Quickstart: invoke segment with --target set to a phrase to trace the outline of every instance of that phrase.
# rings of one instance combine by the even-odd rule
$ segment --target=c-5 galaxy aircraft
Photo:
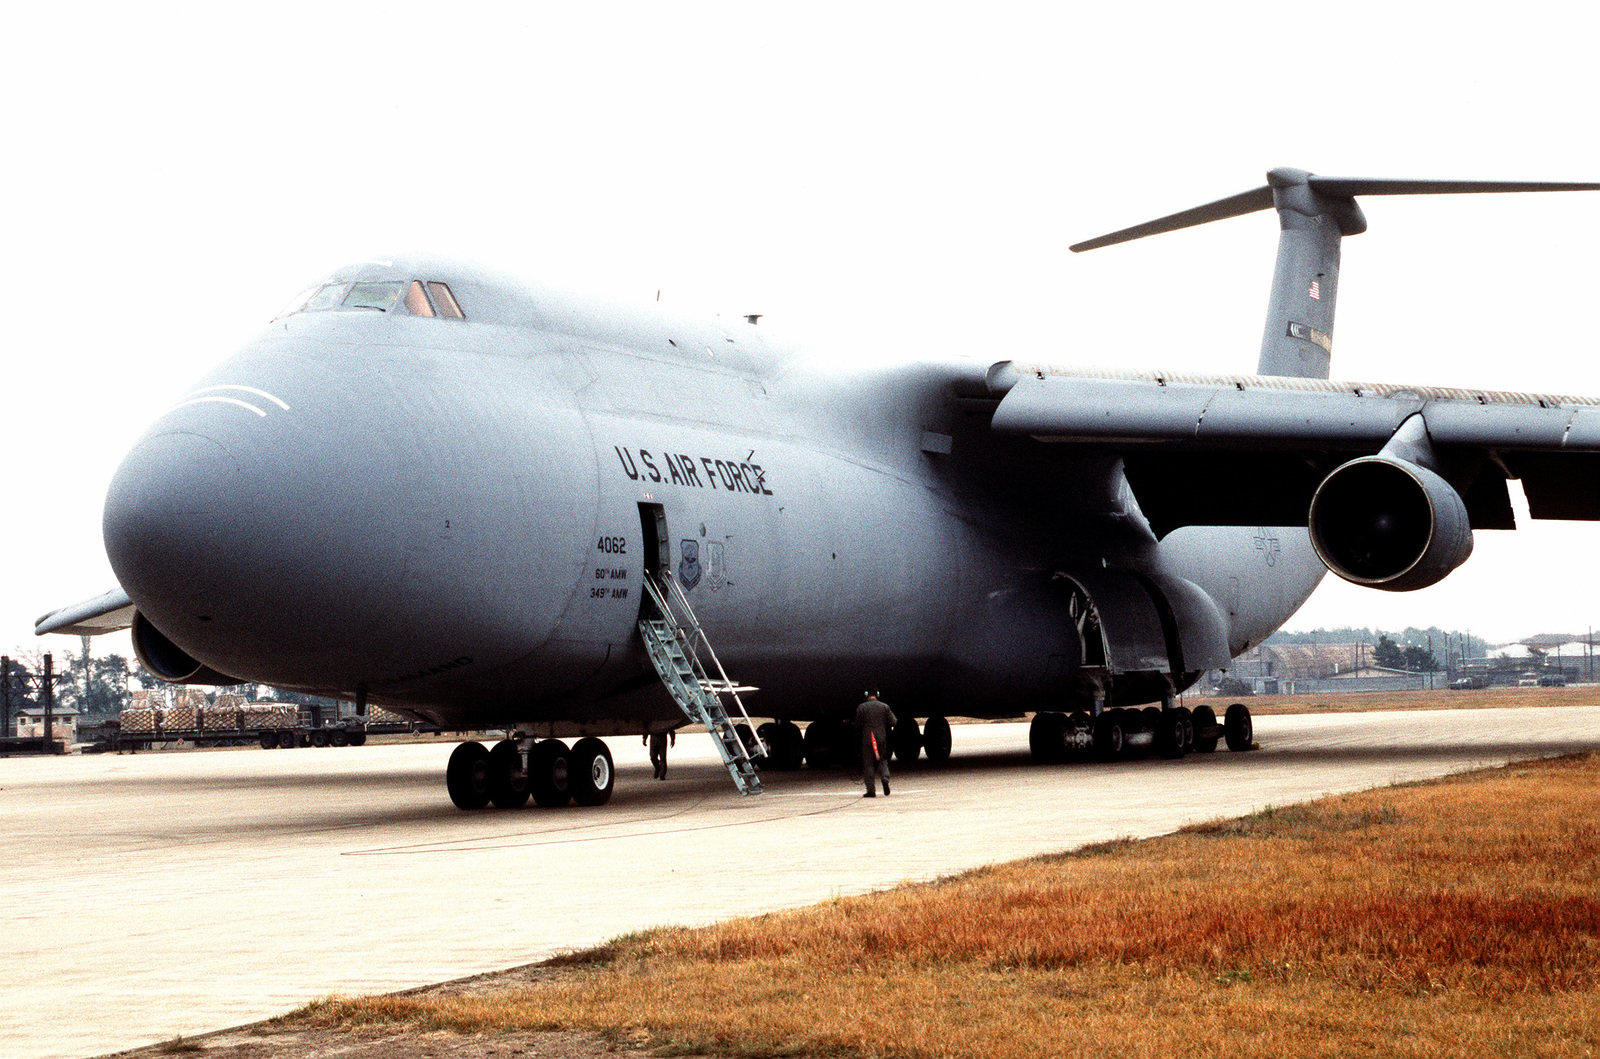
[[[921,363],[852,372],[819,371],[748,323],[695,322],[587,301],[427,258],[362,263],[336,272],[165,412],[126,457],[107,493],[103,536],[120,589],[39,619],[38,634],[128,628],[147,669],[177,684],[256,682],[385,706],[451,729],[507,729],[495,748],[464,742],[450,759],[446,788],[460,807],[604,803],[614,780],[603,736],[706,724],[741,792],[761,789],[751,757],[774,769],[829,759],[846,740],[838,710],[875,685],[928,720],[894,733],[900,754],[948,755],[948,716],[1001,717],[1033,711],[1032,752],[1045,761],[1154,743],[1166,755],[1251,744],[1249,711],[1184,710],[1174,696],[1279,628],[1329,571],[1380,590],[1412,590],[1438,582],[1470,556],[1473,530],[1514,528],[1506,481],[1519,478],[1533,518],[1600,519],[1600,401],[1572,397],[1328,381],[1341,238],[1365,230],[1357,195],[1600,189],[1600,185],[1342,179],[1279,168],[1264,187],[1072,247],[1079,251],[1271,207],[1280,216],[1280,245],[1257,375],[1213,376],[1138,370],[1087,372],[1041,363]],[[769,723],[746,735],[744,696]]]

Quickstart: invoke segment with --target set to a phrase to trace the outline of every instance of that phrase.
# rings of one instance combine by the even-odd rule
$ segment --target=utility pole
[[[8,656],[0,656],[0,738],[12,735],[11,712],[11,662]]]
[[[43,739],[46,753],[53,753],[53,654],[48,652],[43,656],[43,673],[41,687],[41,703],[43,710]]]

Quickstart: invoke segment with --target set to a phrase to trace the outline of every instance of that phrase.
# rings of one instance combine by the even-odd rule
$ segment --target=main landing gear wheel
[[[757,728],[757,734],[768,746],[768,754],[761,767],[777,771],[794,771],[801,768],[805,759],[804,737],[797,725],[790,721],[764,723]]]
[[[547,739],[536,743],[529,755],[528,778],[534,801],[543,808],[556,808],[566,805],[572,795],[570,776],[570,753],[565,743],[556,739]]]
[[[502,809],[520,808],[526,804],[530,795],[528,776],[523,767],[522,756],[516,741],[507,739],[499,742],[489,751],[489,797],[495,806]]]
[[[1253,748],[1253,725],[1249,709],[1242,704],[1236,702],[1226,709],[1224,723],[1224,737],[1229,751],[1247,751]]]
[[[947,762],[951,753],[952,741],[951,730],[948,720],[942,715],[929,716],[923,727],[923,746],[927,759],[931,764],[940,765]]]
[[[1102,713],[1095,721],[1094,738],[1094,750],[1099,760],[1109,762],[1121,757],[1125,751],[1125,723],[1120,710],[1109,710]]]
[[[572,798],[576,804],[584,806],[598,806],[608,801],[613,791],[615,774],[611,754],[606,744],[598,738],[586,737],[578,741],[572,749],[567,766]]]
[[[1188,752],[1193,742],[1193,725],[1188,709],[1179,707],[1163,712],[1159,718],[1156,733],[1159,752],[1162,757],[1170,759],[1180,759]]]
[[[1030,725],[1029,740],[1030,753],[1035,762],[1050,764],[1061,763],[1067,759],[1067,744],[1068,718],[1063,714],[1052,710],[1036,713]]]
[[[917,723],[913,717],[907,716],[894,726],[890,736],[890,742],[894,761],[901,764],[909,764],[916,761],[920,753],[922,745],[922,736]]]
[[[835,763],[835,755],[833,731],[835,725],[831,721],[820,719],[810,723],[803,733],[803,751],[806,764],[813,769],[822,769],[832,767]]]
[[[1194,734],[1193,750],[1198,753],[1212,753],[1216,750],[1217,744],[1222,733],[1213,710],[1210,706],[1202,705],[1193,710],[1192,719]]]
[[[447,766],[446,783],[451,801],[459,808],[465,810],[481,809],[488,804],[490,797],[490,753],[482,744],[475,741],[469,741],[459,745],[452,753]]]

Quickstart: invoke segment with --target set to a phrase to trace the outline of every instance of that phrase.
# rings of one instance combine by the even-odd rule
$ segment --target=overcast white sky
[[[6,101],[2,270],[8,306],[0,416],[9,503],[0,538],[0,647],[33,648],[32,619],[114,585],[99,536],[101,499],[118,460],[159,409],[254,333],[292,294],[337,265],[392,251],[431,251],[617,296],[749,313],[817,349],[892,358],[939,353],[1230,371],[1254,370],[1277,233],[1270,213],[1078,256],[1067,243],[1259,185],[1277,164],[1340,175],[1600,180],[1592,38],[1573,4],[1525,3],[1477,22],[1465,7],[1407,16],[1398,4],[1117,5],[986,4],[970,16],[902,5],[738,5],[336,4],[32,5],[8,16],[0,69]],[[1372,231],[1346,243],[1334,376],[1600,394],[1596,323],[1600,194],[1364,201]],[[1516,533],[1479,533],[1474,557],[1439,587],[1407,595],[1363,591],[1331,580],[1289,626],[1439,624],[1502,639],[1600,624],[1599,527],[1538,524]]]

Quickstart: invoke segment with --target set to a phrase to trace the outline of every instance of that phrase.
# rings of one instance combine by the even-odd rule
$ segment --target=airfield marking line
[[[841,811],[861,800],[859,795],[841,804],[806,812],[765,815],[754,819],[743,819],[703,825],[605,835],[587,835],[527,841],[503,841],[498,837],[475,842],[470,840],[459,843],[441,843],[428,847],[393,847],[370,850],[346,851],[341,856],[357,857],[380,856],[413,856],[431,853],[469,853],[546,846],[570,845],[687,834],[772,823],[776,821],[800,819]]]

